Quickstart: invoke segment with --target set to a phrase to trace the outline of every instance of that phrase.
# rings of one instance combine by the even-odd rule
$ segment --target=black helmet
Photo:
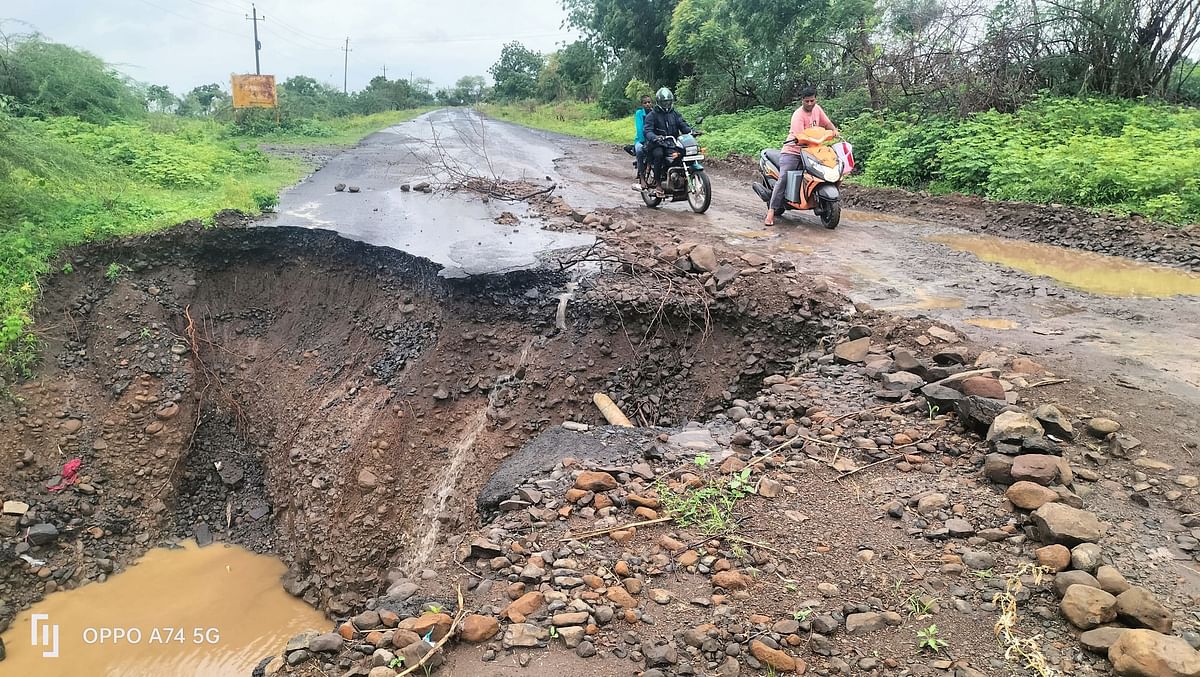
[[[670,111],[673,109],[675,98],[670,89],[663,87],[658,90],[655,96],[656,102],[659,107],[666,111]]]

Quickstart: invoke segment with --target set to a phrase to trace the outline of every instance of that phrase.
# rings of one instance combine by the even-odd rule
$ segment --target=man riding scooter
[[[827,129],[836,134],[841,133],[816,102],[816,90],[812,87],[805,87],[801,92],[802,105],[794,111],[791,119],[788,137],[781,149],[779,167],[779,177],[787,177],[789,172],[803,168],[801,155],[803,148],[798,140],[805,130],[814,127]],[[769,202],[767,213],[763,223],[764,226],[774,226],[776,213],[783,205],[787,180],[780,180],[776,184]]]
[[[674,110],[675,97],[669,88],[663,87],[656,92],[654,108],[645,117],[643,131],[653,165],[655,183],[654,192],[661,197],[667,192],[665,183],[669,154],[681,152],[673,147],[668,148],[663,137],[677,138],[684,134],[691,134],[693,130],[684,120],[681,114]]]

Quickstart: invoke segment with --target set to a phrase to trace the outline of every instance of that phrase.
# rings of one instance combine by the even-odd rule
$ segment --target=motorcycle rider
[[[635,165],[637,169],[637,177],[640,182],[643,172],[645,157],[645,147],[644,122],[645,117],[651,110],[653,106],[653,98],[649,95],[643,95],[640,100],[640,106],[635,115],[635,128],[634,151],[636,160]]]
[[[658,90],[655,96],[655,106],[645,117],[643,131],[653,164],[657,193],[661,194],[666,192],[666,180],[668,155],[677,149],[668,146],[662,137],[678,137],[683,134],[689,134],[693,131],[687,124],[680,113],[674,110],[675,97],[669,88],[663,87]]]
[[[797,140],[804,130],[813,127],[822,127],[840,135],[840,132],[816,102],[816,89],[807,85],[800,93],[802,104],[792,115],[788,137],[781,149],[779,172],[779,178],[773,190],[764,222],[764,226],[773,226],[775,213],[783,204],[786,188],[786,179],[788,172],[802,169],[801,146]]]

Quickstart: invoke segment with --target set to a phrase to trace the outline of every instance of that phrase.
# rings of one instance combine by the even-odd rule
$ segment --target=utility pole
[[[343,49],[344,53],[344,67],[343,90],[344,94],[348,93],[347,86],[348,62],[348,54],[350,50],[349,45],[349,37],[346,37],[345,41],[345,45]]]
[[[387,70],[386,64],[385,63],[382,67],[382,74],[384,79],[386,80],[386,76]]]
[[[252,15],[244,18],[253,22],[253,32],[255,51],[256,74],[261,74],[259,53],[261,49],[261,44],[258,38],[257,25],[258,21],[266,21],[266,16],[258,17],[254,4],[252,2]]]

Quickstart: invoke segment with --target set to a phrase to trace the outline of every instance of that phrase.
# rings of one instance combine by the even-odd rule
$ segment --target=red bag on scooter
[[[842,175],[847,175],[853,172],[855,164],[852,152],[852,146],[848,142],[842,141],[831,145],[839,162],[839,169]]]

